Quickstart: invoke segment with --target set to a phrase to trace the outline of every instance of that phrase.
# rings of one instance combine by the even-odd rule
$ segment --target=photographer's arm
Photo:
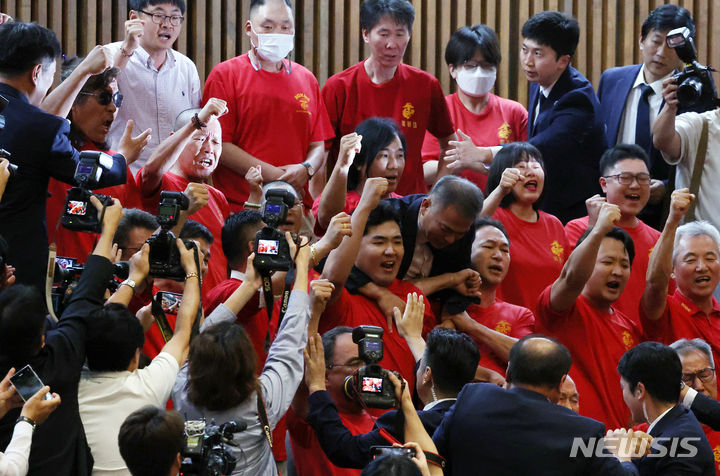
[[[351,217],[352,234],[348,239],[344,239],[338,248],[329,254],[324,268],[322,277],[331,281],[335,287],[330,302],[337,300],[341,294],[342,290],[351,271],[361,244],[364,230],[369,214],[377,205],[387,189],[387,179],[377,177],[367,179],[360,202]]]
[[[197,130],[193,121],[183,126],[180,130],[176,131],[166,139],[155,149],[145,165],[141,170],[142,178],[142,192],[146,195],[150,195],[156,192],[162,181],[162,176],[174,166],[181,153],[190,141]],[[198,114],[198,119],[205,124],[214,116],[219,118],[226,110],[226,101],[212,97]],[[206,140],[203,134],[202,141]]]
[[[144,243],[141,249],[132,256],[129,263],[130,269],[129,271],[128,280],[134,282],[136,287],[134,289],[130,284],[121,285],[111,297],[106,302],[106,304],[114,303],[118,303],[128,307],[135,293],[143,291],[137,287],[142,286],[149,273],[149,243]]]
[[[195,261],[195,250],[197,250],[198,261],[202,263],[203,253],[196,247],[188,250],[181,239],[177,239],[176,244],[180,252],[182,266],[186,274],[183,296],[177,316],[175,330],[173,336],[165,345],[162,350],[172,355],[181,366],[186,360],[189,348],[189,341],[200,303],[199,271]]]
[[[0,157],[0,201],[1,201],[10,176],[10,172],[9,168],[10,162],[6,159]]]
[[[653,143],[654,147],[662,152],[666,159],[674,162],[680,158],[682,153],[682,140],[675,128],[675,118],[677,114],[678,107],[677,90],[678,86],[673,83],[673,78],[667,78],[663,83],[663,98],[665,102],[653,125]]]

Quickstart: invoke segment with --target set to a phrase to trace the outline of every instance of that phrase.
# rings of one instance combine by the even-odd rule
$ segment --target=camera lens
[[[689,77],[678,86],[677,93],[678,101],[682,104],[693,105],[702,97],[702,85],[701,81],[694,77]]]

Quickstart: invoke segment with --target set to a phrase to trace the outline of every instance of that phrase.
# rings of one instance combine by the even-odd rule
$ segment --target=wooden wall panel
[[[520,31],[528,17],[545,9],[559,9],[578,18],[582,36],[572,63],[596,85],[603,70],[613,66],[636,63],[641,59],[638,43],[642,21],[652,9],[667,1],[660,0],[410,0],[416,9],[416,18],[405,60],[410,64],[427,70],[439,78],[446,93],[456,90],[444,61],[444,49],[450,34],[461,26],[484,22],[497,32],[504,59],[499,69],[496,90],[498,94],[527,103],[527,83],[519,65]],[[321,85],[332,75],[362,60],[368,53],[359,28],[360,0],[293,0],[296,23],[296,46],[293,57],[315,73]],[[129,0],[0,0],[0,10],[22,21],[35,21],[56,31],[66,55],[86,54],[95,44],[122,40]],[[189,8],[176,48],[196,61],[200,75],[203,80],[215,64],[244,52],[249,48],[249,40],[244,31],[250,0],[186,0]],[[699,62],[720,65],[720,36],[711,30],[720,20],[720,0],[672,0],[692,11],[696,20]]]

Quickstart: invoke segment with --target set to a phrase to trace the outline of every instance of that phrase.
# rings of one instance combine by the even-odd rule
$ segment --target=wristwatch
[[[36,429],[37,425],[37,423],[31,419],[27,417],[20,415],[16,421],[16,424],[21,422],[25,422],[29,424],[32,428],[33,432]]]
[[[308,178],[310,179],[314,176],[315,172],[315,170],[309,162],[305,161],[300,164],[303,166],[307,169],[308,174]]]
[[[125,285],[129,286],[133,291],[134,294],[136,287],[136,283],[135,281],[130,279],[125,279],[120,285],[120,286]]]

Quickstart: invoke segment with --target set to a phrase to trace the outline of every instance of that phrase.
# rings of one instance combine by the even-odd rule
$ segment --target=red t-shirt
[[[331,143],[330,157],[335,158],[338,154],[340,137],[352,132],[360,122],[374,116],[394,118],[406,136],[407,148],[404,171],[396,191],[402,195],[417,193],[425,193],[427,189],[424,178],[421,153],[422,145],[426,131],[431,132],[434,136],[443,138],[452,134],[454,130],[442,89],[438,79],[426,72],[400,62],[393,78],[382,84],[374,84],[369,77],[363,61],[329,78],[322,90],[322,94],[335,134],[335,140]]]
[[[311,72],[301,65],[293,62],[291,75],[285,72],[273,73],[261,69],[256,72],[246,53],[221,63],[214,67],[206,80],[203,97],[203,105],[212,97],[226,100],[229,112],[219,119],[223,133],[223,142],[233,143],[252,156],[272,165],[277,166],[302,163],[306,158],[310,142],[324,141],[334,136],[321,96],[317,80]],[[215,186],[225,193],[233,212],[241,210],[249,194],[247,183],[243,176],[223,165],[222,160],[213,176]],[[312,206],[312,200],[306,192],[306,206]]]
[[[292,452],[294,457],[296,470],[298,475],[308,475],[359,476],[362,470],[337,467],[329,461],[318,441],[315,431],[307,422],[299,417],[291,408],[286,415],[287,419],[287,425],[291,438]],[[344,426],[354,435],[359,435],[367,433],[373,429],[374,421],[367,412],[363,411],[358,414],[352,414],[338,413]]]
[[[71,231],[59,224],[59,218],[63,213],[67,193],[73,186],[50,177],[48,187],[49,196],[46,202],[46,214],[49,242],[55,242],[57,246],[57,256],[77,258],[79,263],[84,263],[93,250],[100,234]],[[140,193],[136,186],[135,181],[128,166],[127,173],[127,183],[123,185],[117,185],[96,190],[92,192],[118,198],[124,208],[141,208]],[[91,142],[85,142],[80,150],[96,151],[100,150]],[[117,152],[111,150],[103,150],[111,156]],[[93,213],[95,208],[91,205]]]
[[[520,103],[489,93],[487,107],[479,114],[473,113],[464,106],[457,93],[446,96],[446,101],[455,130],[459,129],[470,137],[475,145],[485,147],[496,146],[507,143],[527,140],[527,124],[528,112]],[[440,149],[438,139],[430,133],[426,133],[422,148],[422,158],[423,162],[438,160]],[[487,183],[487,175],[471,170],[465,170],[460,175],[477,184],[480,189],[484,191]]]
[[[570,252],[569,244],[562,223],[554,216],[538,210],[539,218],[537,222],[528,222],[520,219],[509,209],[498,208],[493,217],[503,223],[509,236],[511,262],[506,276],[497,291],[498,299],[534,310],[541,292],[558,278]]]
[[[342,293],[339,299],[332,304],[328,305],[319,322],[319,332],[323,334],[334,327],[342,325],[354,327],[361,325],[373,325],[383,328],[384,358],[379,364],[385,369],[398,371],[408,382],[409,388],[415,389],[415,360],[405,340],[394,327],[393,333],[388,331],[387,320],[375,302],[361,295],[350,294],[346,289],[342,289]],[[422,295],[421,291],[410,282],[395,279],[386,289],[402,299],[406,299],[408,293],[414,292]],[[430,307],[426,305],[423,330],[423,337],[437,325],[437,320]],[[426,303],[428,298],[424,298]]]
[[[248,334],[255,349],[259,367],[263,365],[267,356],[265,349],[265,342],[268,330],[270,327],[271,339],[275,337],[277,330],[277,321],[279,313],[280,301],[275,302],[272,325],[269,321],[266,309],[261,307],[260,295],[258,291],[253,297],[238,313],[236,323],[242,325]],[[228,299],[243,282],[239,279],[231,278],[218,284],[207,294],[205,304],[205,316],[209,315],[216,307]]]
[[[646,276],[650,254],[661,233],[638,219],[638,225],[632,228],[620,227],[629,234],[633,241],[635,249],[635,255],[632,265],[631,273],[628,282],[619,299],[614,303],[614,307],[622,312],[639,325],[640,324],[639,305],[643,295],[646,281]],[[571,250],[575,247],[577,241],[587,228],[588,224],[588,216],[569,221],[565,227]]]
[[[640,316],[645,336],[650,340],[654,340],[668,345],[677,340],[683,338],[691,339],[700,337],[711,346],[714,359],[717,363],[720,358],[720,303],[713,297],[713,308],[708,316],[678,290],[667,296],[666,307],[660,318],[653,321],[646,318],[641,307]]]
[[[640,332],[636,324],[621,312],[606,313],[591,306],[584,296],[580,295],[573,306],[568,310],[559,312],[552,310],[550,306],[551,285],[540,295],[536,317],[536,331],[556,338],[567,347],[571,354],[573,363],[572,372],[580,397],[580,414],[604,422],[608,429],[627,427],[630,420],[630,413],[623,399],[617,371],[617,364],[625,352],[640,342]]]
[[[222,192],[206,183],[209,193],[208,205],[188,217],[207,227],[213,236],[214,240],[210,250],[211,254],[207,275],[203,279],[202,288],[204,297],[215,286],[227,278],[227,263],[222,249],[221,232],[225,220],[230,214],[228,203]],[[162,182],[158,190],[146,190],[143,186],[143,181],[142,177],[143,169],[141,169],[136,176],[136,183],[142,194],[142,201],[143,209],[156,215],[160,199],[160,191],[164,190],[175,191],[184,191],[190,181],[186,178],[167,171],[162,177]]]
[[[474,304],[469,305],[466,311],[473,320],[493,330],[518,339],[534,332],[535,317],[529,309],[497,300],[487,308]],[[476,341],[481,355],[480,366],[494,370],[504,376],[507,368],[507,362],[496,355],[488,346]]]
[[[348,214],[352,214],[361,199],[361,195],[355,190],[346,191],[345,205],[343,211]],[[321,237],[327,231],[325,228],[321,227],[318,221],[319,206],[322,195],[318,195],[313,203],[311,211],[315,219],[314,232],[316,236]],[[402,196],[395,193],[391,192],[388,198],[402,198]]]

